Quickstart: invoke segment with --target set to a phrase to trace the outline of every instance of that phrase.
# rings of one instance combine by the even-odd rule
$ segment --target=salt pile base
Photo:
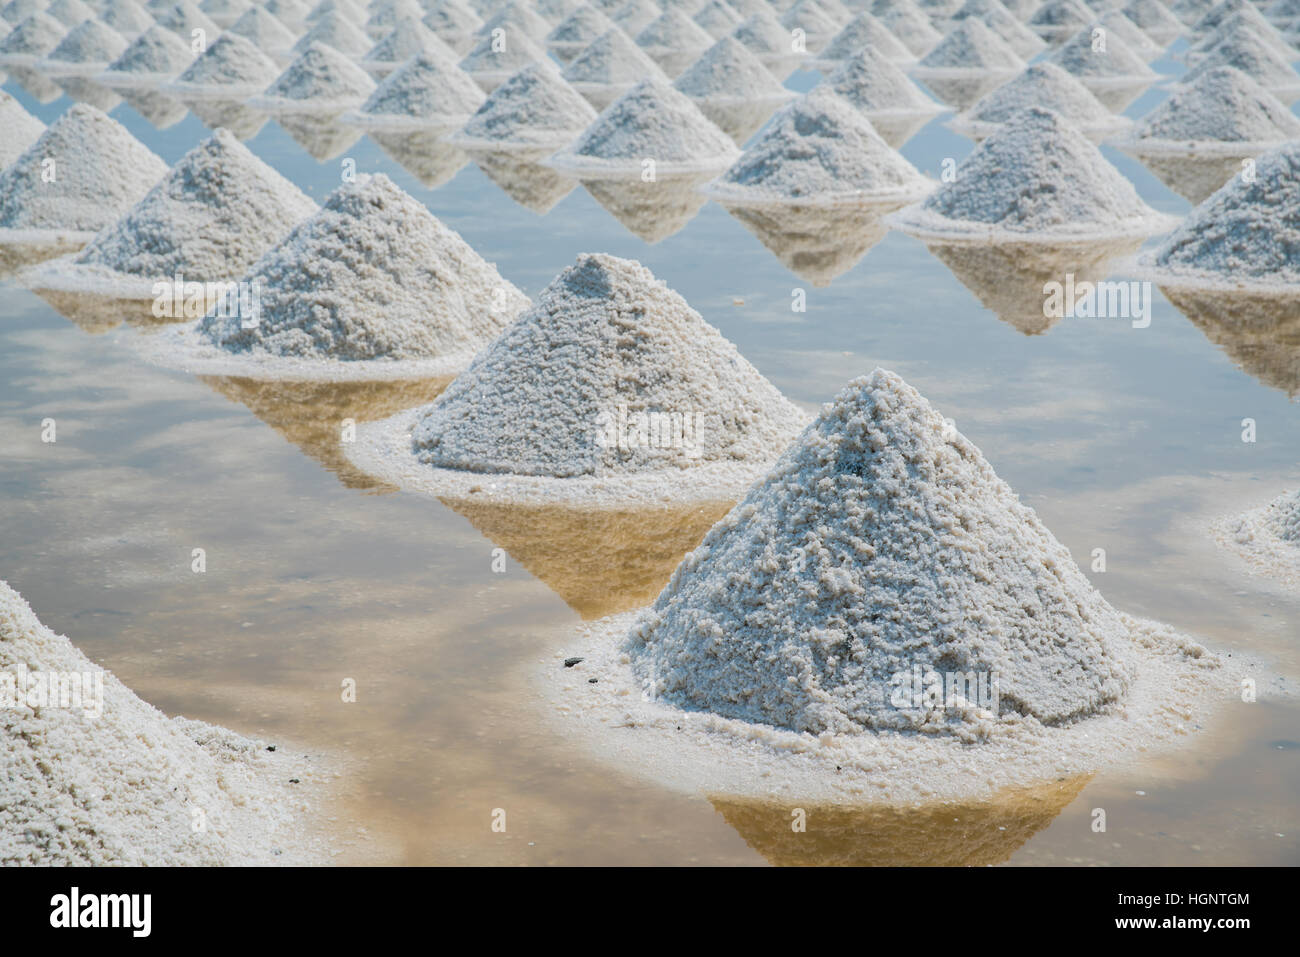
[[[516,73],[493,91],[459,131],[447,137],[447,141],[463,149],[499,152],[519,150],[523,151],[554,150],[571,143],[596,120],[597,114],[588,102],[565,81],[553,64],[548,61],[529,65]]]
[[[1035,241],[1059,243],[1084,242],[1154,235],[1171,228],[1175,221],[1145,205],[1132,185],[1081,132],[1055,113],[1035,106],[1012,116],[1003,127],[984,140],[957,168],[954,182],[943,184],[925,203],[909,207],[887,218],[891,226],[922,238],[944,241],[999,242]]]
[[[77,256],[47,263],[23,276],[29,288],[54,289],[141,300],[154,298],[180,280],[204,283],[235,280],[292,227],[317,210],[316,204],[285,178],[255,156],[227,130],[219,130],[180,159],[173,169],[125,216],[99,233]],[[172,293],[183,298],[183,289]]]
[[[758,58],[733,37],[724,36],[700,55],[674,82],[674,87],[689,97],[707,118],[739,143],[745,142],[771,115],[778,106],[794,98],[796,94],[783,86]]]
[[[896,375],[879,370],[850,384],[680,566],[650,609],[598,623],[564,645],[560,655],[584,659],[571,669],[552,657],[537,676],[557,727],[617,765],[676,789],[782,797],[894,802],[972,797],[1140,760],[1185,738],[1190,714],[1204,715],[1239,700],[1240,660],[1218,657],[1173,630],[1118,613],[1098,594],[1063,547],[985,461],[979,450]]]
[[[602,508],[656,506],[671,502],[733,500],[769,466],[808,420],[690,306],[637,262],[587,253],[550,283],[535,305],[504,332],[431,406],[362,427],[347,453],[356,466],[400,487],[454,499]]]
[[[312,43],[263,93],[249,98],[248,105],[263,111],[305,114],[337,114],[360,106],[375,92],[375,83],[367,72],[336,50],[321,43]]]
[[[1240,515],[1221,519],[1214,523],[1212,531],[1218,543],[1244,561],[1251,571],[1293,587],[1300,587],[1300,489],[1284,493],[1263,506]]]
[[[458,372],[528,304],[528,299],[422,205],[382,175],[363,175],[333,191],[319,212],[297,226],[241,277],[239,303],[216,309],[192,325],[166,330],[139,343],[148,359],[196,373],[302,380],[371,381],[436,377]]]
[[[0,781],[0,866],[209,866],[323,863],[331,856],[318,838],[309,836],[311,819],[320,812],[307,797],[320,786],[326,769],[293,756],[281,745],[272,753],[265,744],[206,723],[167,716],[136,696],[112,674],[97,667],[68,640],[43,625],[20,595],[6,583],[0,581],[0,673],[16,678],[7,688],[21,703],[0,708],[5,775]],[[67,673],[82,678],[72,708],[46,705],[47,678]],[[202,809],[206,827],[194,829],[195,809]]]

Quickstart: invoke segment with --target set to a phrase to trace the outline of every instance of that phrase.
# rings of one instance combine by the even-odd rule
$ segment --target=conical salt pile
[[[519,30],[496,37],[490,33],[480,38],[459,64],[460,68],[471,76],[488,92],[519,70],[528,65],[549,59],[544,49]]]
[[[425,14],[422,5],[414,0],[379,0],[369,6],[371,14],[364,23],[365,31],[373,38],[380,38],[388,34],[401,23],[412,20],[419,22]]]
[[[221,29],[189,0],[181,0],[156,19],[159,24],[177,34],[185,43],[191,43],[195,38],[195,30],[202,30],[206,43],[211,44],[222,34]]]
[[[934,185],[879,137],[864,115],[827,85],[822,85],[782,108],[765,128],[760,136],[723,176],[704,187],[705,193],[720,202],[737,205],[782,203],[797,205],[904,204],[930,193]]]
[[[363,30],[338,12],[331,12],[317,20],[310,30],[297,40],[292,49],[293,54],[302,54],[313,44],[324,44],[347,56],[359,58],[365,55],[373,45],[370,39]]]
[[[590,4],[584,4],[568,16],[546,36],[546,46],[564,60],[582,51],[598,37],[611,29],[614,25],[605,14]]]
[[[1227,517],[1214,523],[1213,530],[1218,543],[1246,562],[1252,572],[1277,580],[1289,587],[1300,585],[1300,488],[1283,494],[1262,506],[1246,513]]]
[[[797,94],[785,88],[759,59],[732,36],[723,36],[683,71],[673,84],[675,88],[689,97],[707,118],[739,143],[743,143],[768,120],[776,106],[793,98]]]
[[[416,18],[401,18],[392,30],[370,49],[361,61],[362,67],[377,75],[386,74],[398,68],[412,57],[423,54],[432,54],[454,65],[459,58],[455,52]]]
[[[621,28],[630,36],[634,36],[662,14],[663,8],[654,0],[628,0],[628,2],[612,10],[601,8],[615,25]]]
[[[164,91],[183,98],[195,97],[233,99],[241,99],[259,92],[275,80],[279,70],[273,61],[244,37],[228,32],[223,34],[177,78],[163,86]]]
[[[922,90],[898,67],[868,50],[861,51],[846,61],[826,80],[827,84],[865,115],[882,138],[894,148],[898,148],[935,116],[948,110]]]
[[[646,79],[609,106],[570,147],[557,153],[547,162],[555,168],[581,176],[639,176],[644,174],[646,161],[653,161],[657,175],[700,173],[727,167],[741,154],[730,137],[708,120],[692,101],[662,80]]]
[[[870,48],[876,56],[897,63],[909,63],[917,59],[911,50],[893,35],[885,25],[869,13],[861,13],[833,37],[820,52],[817,59],[818,63],[836,64],[850,58],[864,49]]]
[[[123,36],[97,19],[86,20],[68,32],[60,42],[38,65],[42,71],[53,76],[80,75],[93,75],[101,72],[125,50],[128,44]]]
[[[1172,42],[1186,30],[1184,25],[1161,0],[1132,0],[1129,4],[1122,8],[1122,12],[1140,29],[1159,45],[1166,46]]]
[[[1090,24],[1096,19],[1096,14],[1081,0],[1046,0],[1033,14],[1027,22],[1028,26],[1047,42],[1054,44],[1062,42]]]
[[[694,22],[708,33],[715,41],[729,35],[743,20],[734,7],[722,0],[707,0],[709,1],[692,16]],[[620,24],[627,30],[627,25]]]
[[[1020,56],[988,27],[977,19],[966,19],[951,30],[939,44],[920,60],[914,72],[923,79],[929,76],[942,77],[953,77],[974,73],[1014,73],[1023,68],[1024,62]]]
[[[112,118],[87,104],[74,104],[54,123],[15,162],[0,173],[0,241],[36,241],[51,235],[66,235],[87,240],[134,205],[167,171],[167,165]],[[53,161],[54,178],[47,183],[48,162]]]
[[[141,6],[133,0],[107,0],[100,9],[100,19],[106,24],[125,37],[134,38],[154,25],[154,18]]]
[[[69,640],[44,626],[21,596],[5,582],[0,582],[0,672],[7,680],[0,685],[13,700],[0,705],[0,762],[6,770],[0,781],[0,866],[215,866],[284,863],[275,848],[290,848],[300,864],[328,858],[328,854],[302,840],[310,806],[290,777],[309,781],[302,761],[218,727],[180,717],[168,718],[82,654]],[[205,827],[194,827],[200,810]]]
[[[1289,103],[1300,96],[1300,76],[1291,66],[1289,60],[1271,47],[1265,38],[1249,25],[1244,25],[1227,34],[1206,53],[1181,79],[1182,84],[1191,84],[1208,71],[1220,66],[1231,66],[1244,72],[1279,98]]]
[[[680,497],[725,501],[720,488],[739,488],[766,469],[807,420],[680,296],[636,262],[586,253],[548,285],[535,306],[520,316],[429,408],[382,423],[370,433],[396,439],[387,462],[358,462],[369,471],[391,472],[400,485],[439,481],[453,497],[482,495],[503,500],[549,489],[552,502],[586,497],[590,504],[648,497],[657,502]],[[358,435],[358,452],[368,461],[370,436]],[[409,435],[400,435],[415,418]]]
[[[66,29],[71,29],[88,19],[95,16],[95,10],[81,0],[54,0],[45,7],[45,11],[51,16],[65,25]]]
[[[1273,531],[1285,541],[1300,544],[1300,489],[1281,496],[1270,504],[1268,522]]]
[[[230,31],[244,37],[265,53],[273,57],[289,56],[298,36],[264,7],[249,7],[230,27]]]
[[[423,206],[382,175],[363,175],[335,190],[317,213],[299,224],[242,276],[241,285],[259,291],[255,310],[215,310],[195,325],[152,337],[154,358],[195,371],[221,371],[263,378],[414,378],[458,371],[528,304],[528,299]]]
[[[901,42],[908,48],[915,57],[923,57],[942,40],[943,35],[931,25],[929,18],[910,0],[890,0],[886,5],[876,4],[870,12]]]
[[[248,104],[262,110],[292,112],[335,113],[360,106],[375,90],[375,83],[364,70],[335,49],[320,43],[312,43],[262,94],[250,98]]]
[[[37,12],[43,11],[48,5],[45,0],[10,0],[0,7],[0,19],[6,20],[6,24],[17,25]]]
[[[1092,586],[1065,549],[995,473],[976,448],[897,375],[880,370],[848,384],[771,471],[685,561],[627,638],[633,665],[660,698],[682,707],[798,732],[842,734],[889,730],[960,736],[984,721],[972,700],[965,709],[938,710],[889,706],[889,693],[900,671],[974,672],[997,675],[999,704],[987,709],[1056,726],[1097,715],[1125,695],[1134,665],[1128,625]]]
[[[149,87],[161,84],[175,78],[193,62],[195,57],[188,45],[172,32],[156,24],[139,35],[115,61],[97,78],[100,83],[115,88]]]
[[[475,33],[484,22],[472,8],[461,0],[437,0],[424,18],[423,23],[452,48],[463,54],[476,42]]]
[[[500,31],[509,41],[525,35],[533,44],[543,45],[552,25],[519,0],[512,0],[495,11],[479,29],[478,34],[482,37],[491,37],[494,31]]]
[[[25,151],[38,140],[46,128],[42,122],[29,114],[13,96],[0,89],[0,126],[4,131],[4,136],[0,140],[0,170],[7,168]]]
[[[56,47],[66,32],[64,25],[42,12],[37,12],[16,25],[12,31],[0,41],[0,65],[21,66],[34,64]]]
[[[56,260],[37,268],[29,277],[30,286],[144,299],[154,297],[154,283],[180,277],[187,281],[210,282],[235,280],[301,220],[317,211],[317,205],[286,179],[255,156],[228,131],[221,129],[189,151],[149,193],[118,221],[102,230],[86,248],[69,260]]]
[[[558,149],[570,143],[596,120],[597,114],[588,102],[564,80],[555,66],[548,61],[532,64],[519,71],[492,92],[459,132],[448,137],[446,141],[463,148],[489,151]]]
[[[928,238],[979,241],[1086,241],[1155,235],[1166,227],[1166,219],[1145,204],[1129,181],[1104,158],[1096,146],[1058,114],[1034,106],[1015,115],[979,145],[957,168],[954,181],[943,184],[928,200],[892,215],[889,221],[899,229]]]
[[[1252,289],[1295,292],[1300,286],[1300,256],[1296,253],[1300,231],[1300,141],[1292,141],[1259,157],[1249,175],[1237,175],[1195,209],[1142,263],[1161,285],[1245,290]]]
[[[798,0],[778,18],[779,24],[792,34],[797,30],[802,32],[805,47],[808,52],[815,53],[823,49],[847,24],[830,15],[816,0]]]
[[[198,5],[200,9],[222,28],[227,28],[231,25],[243,14],[254,7],[249,0],[204,0]]]
[[[1104,47],[1099,47],[1092,28],[1085,28],[1074,35],[1048,57],[1046,62],[1054,63],[1074,76],[1112,110],[1118,113],[1134,100],[1139,93],[1158,78],[1158,74],[1118,36],[1108,32],[1104,33]]]
[[[441,129],[460,126],[484,103],[485,95],[479,86],[457,66],[454,57],[428,51],[409,59],[383,81],[360,109],[344,115],[346,121],[377,129]]]
[[[649,55],[669,77],[676,77],[704,51],[713,45],[713,37],[689,18],[682,10],[670,9],[635,35],[635,44]]]
[[[1140,121],[1121,145],[1141,153],[1166,152],[1249,156],[1288,140],[1300,139],[1300,120],[1279,100],[1244,73],[1231,67],[1221,66],[1204,73],[1186,88],[1176,92]]]
[[[1036,33],[1009,13],[999,0],[968,0],[955,16],[956,21],[972,17],[978,19],[987,26],[1021,57],[1027,60],[1042,52],[1048,44]]]
[[[655,62],[618,28],[613,28],[596,39],[562,70],[564,78],[599,109],[633,87],[644,78],[652,78],[667,83],[669,79]]]
[[[781,78],[787,74],[789,68],[804,55],[794,50],[790,33],[786,31],[770,12],[761,11],[746,18],[731,34]]]
[[[976,139],[988,136],[1021,110],[1034,106],[1054,111],[1090,137],[1097,138],[1128,129],[1132,121],[1113,113],[1077,79],[1054,63],[1044,62],[1032,65],[1016,77],[986,95],[969,110],[954,120],[953,128]]]
[[[1289,63],[1300,57],[1296,47],[1272,24],[1248,3],[1225,19],[1222,24],[1193,44],[1185,53],[1185,58],[1190,62],[1194,62],[1231,34],[1241,30],[1247,30]]]

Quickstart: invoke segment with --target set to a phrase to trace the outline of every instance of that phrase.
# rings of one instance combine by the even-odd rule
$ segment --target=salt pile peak
[[[1224,20],[1221,26],[1203,37],[1190,47],[1184,56],[1192,62],[1206,53],[1225,38],[1241,30],[1248,31],[1288,62],[1292,62],[1300,56],[1292,42],[1252,6],[1247,5]]]
[[[167,165],[111,117],[87,104],[73,104],[15,162],[0,173],[0,242],[39,241],[58,234],[86,241],[136,203],[167,171]],[[56,175],[53,182],[45,182],[46,160],[54,160]]]
[[[571,13],[546,36],[546,46],[560,54],[577,54],[599,36],[611,29],[614,25],[604,13],[588,3],[583,5]]]
[[[1033,14],[1027,22],[1030,27],[1049,43],[1056,44],[1091,24],[1097,15],[1081,0],[1046,0]]]
[[[1054,63],[1044,61],[1031,66],[1009,81],[986,95],[953,122],[954,128],[968,135],[979,138],[989,135],[1023,109],[1036,106],[1054,111],[1089,136],[1098,137],[1127,129],[1131,122],[1127,118],[1115,115],[1079,80]]]
[[[240,283],[260,290],[256,319],[216,309],[194,326],[157,336],[157,359],[195,370],[220,369],[261,378],[316,379],[415,377],[458,371],[529,303],[527,299],[428,209],[381,174],[363,175],[333,191],[319,210],[266,252],[242,278]]]
[[[709,196],[728,205],[765,204],[820,205],[902,204],[925,196],[934,186],[904,158],[881,139],[867,119],[853,105],[824,83],[779,110],[758,138],[722,176],[703,189]]]
[[[1214,523],[1212,530],[1218,543],[1245,561],[1252,572],[1277,580],[1290,588],[1300,584],[1300,489],[1284,493],[1260,507],[1239,515],[1229,516]]]
[[[490,38],[497,30],[509,42],[521,36],[526,36],[528,40],[535,44],[544,44],[546,36],[553,27],[550,23],[518,0],[512,0],[498,10],[478,29],[478,36]]]
[[[261,50],[273,56],[283,56],[289,53],[297,41],[297,35],[286,26],[281,20],[261,6],[251,7],[235,20],[229,31],[245,37]]]
[[[261,94],[248,99],[249,105],[268,111],[337,113],[360,105],[374,93],[375,83],[364,70],[334,48],[320,43],[313,43]]]
[[[54,0],[43,8],[51,16],[62,23],[68,29],[73,28],[86,20],[95,16],[96,11],[81,0]]]
[[[66,32],[64,25],[46,14],[38,11],[21,22],[6,36],[0,42],[0,64],[16,66],[33,64],[56,47]]]
[[[923,91],[898,67],[868,50],[863,50],[847,60],[825,81],[876,123],[876,118],[894,115],[933,115],[948,109]]]
[[[324,44],[347,56],[361,58],[371,49],[372,41],[357,25],[338,12],[330,12],[320,18],[291,48],[293,54],[303,54],[312,44]]]
[[[761,11],[751,15],[732,31],[732,35],[771,68],[800,59],[803,54],[793,49],[791,36],[769,12]]]
[[[973,150],[957,169],[954,181],[944,184],[924,202],[891,215],[888,221],[898,229],[927,238],[988,242],[1024,241],[1067,242],[1131,238],[1156,234],[1165,228],[1168,220],[1142,202],[1132,184],[1112,166],[1088,138],[1056,113],[1033,106],[1013,116]]]
[[[123,36],[97,19],[92,18],[86,20],[68,32],[60,42],[39,64],[41,70],[50,75],[75,75],[96,74],[102,71],[125,50],[128,44]]]
[[[275,63],[247,39],[237,34],[229,32],[223,34],[175,80],[164,85],[164,90],[182,98],[195,97],[206,98],[239,99],[261,91],[276,78],[279,71]]]
[[[895,63],[909,63],[917,59],[911,50],[892,34],[890,30],[874,16],[865,12],[859,14],[840,31],[834,35],[818,55],[818,62],[835,63],[845,60],[866,48],[872,49],[876,55]]]
[[[738,12],[724,0],[710,0],[692,16],[693,21],[708,33],[715,41],[729,35],[743,20]],[[624,24],[624,30],[629,28]]]
[[[990,717],[1030,718],[1044,725],[1064,725],[1101,714],[1123,698],[1135,673],[1129,627],[1082,574],[1069,553],[994,471],[975,446],[900,377],[879,369],[844,388],[772,469],[682,563],[658,598],[630,629],[624,648],[652,696],[683,708],[817,736],[892,731],[979,739]],[[959,706],[890,705],[898,674],[921,670],[997,675],[997,703],[971,695]]]
[[[1018,72],[1025,64],[1021,57],[988,27],[978,19],[968,19],[960,22],[939,44],[920,60],[914,72],[921,77],[958,77],[974,73]]]
[[[100,7],[100,19],[126,38],[133,38],[155,24],[154,18],[141,6],[133,0],[108,0]]]
[[[713,37],[679,9],[668,9],[634,36],[636,45],[654,56],[670,52],[677,54],[702,52],[714,43]]]
[[[404,129],[448,128],[462,125],[484,103],[485,95],[479,86],[457,66],[454,56],[447,56],[434,52],[425,52],[410,58],[384,80],[359,110],[345,114],[346,121],[373,128]]]
[[[4,170],[11,164],[25,151],[38,140],[46,128],[44,124],[27,112],[15,98],[6,92],[0,90],[0,126],[5,132],[4,138],[0,138],[0,170]]]
[[[71,259],[55,260],[36,268],[28,279],[33,287],[83,291],[135,299],[153,298],[155,283],[177,277],[204,283],[235,280],[298,222],[317,211],[316,204],[280,174],[256,157],[227,130],[219,129],[187,153],[145,197]]]
[[[416,413],[413,429],[409,412],[372,431],[394,443],[385,447],[397,458],[380,469],[401,468],[411,485],[463,498],[479,493],[502,500],[540,494],[552,502],[582,499],[592,506],[648,497],[657,503],[671,498],[726,499],[718,488],[738,489],[764,471],[807,420],[681,297],[637,262],[599,254],[583,254],[549,284],[533,307],[518,318],[432,405]],[[650,415],[664,426],[651,433]],[[358,434],[364,447],[371,437]]]
[[[1278,53],[1257,30],[1247,24],[1230,32],[1217,42],[1181,79],[1182,84],[1194,83],[1202,74],[1218,66],[1232,66],[1244,72],[1280,98],[1289,102],[1300,96],[1300,77],[1292,67],[1288,58]]]
[[[661,79],[651,78],[644,80],[607,107],[572,145],[554,155],[548,163],[558,169],[584,177],[642,175],[647,160],[652,161],[658,174],[679,174],[702,173],[727,167],[739,156],[739,151],[730,137],[711,122],[691,100]]]
[[[610,12],[607,6],[601,8],[609,16],[612,23],[620,27],[630,36],[634,36],[661,15],[663,8],[654,0],[630,0]]]
[[[492,92],[459,132],[446,138],[448,142],[466,149],[497,150],[534,150],[557,149],[570,143],[596,120],[597,113],[586,100],[566,82],[552,63],[548,61],[532,64],[517,72]]]
[[[1095,49],[1093,32],[1090,28],[1077,32],[1047,59],[1075,76],[1088,81],[1108,81],[1125,82],[1134,80],[1151,81],[1158,75],[1149,67],[1145,60],[1134,51],[1118,35],[1107,35],[1104,49]]]
[[[674,86],[693,100],[712,103],[758,103],[783,101],[794,97],[793,92],[786,89],[755,55],[732,36],[724,36],[715,43],[676,79]]]
[[[159,25],[171,30],[187,43],[191,43],[196,37],[195,31],[201,31],[205,41],[211,43],[213,38],[221,35],[221,29],[189,0],[181,0],[156,19]]]
[[[922,57],[942,40],[943,35],[931,25],[929,18],[910,0],[899,0],[882,7],[878,5],[872,9],[872,13],[901,42],[917,57]]]
[[[549,59],[544,49],[522,32],[514,31],[503,35],[500,41],[490,33],[482,37],[461,61],[460,67],[488,90],[525,66]]]
[[[1195,209],[1153,252],[1139,261],[1161,286],[1293,293],[1300,288],[1300,258],[1294,252],[1300,245],[1300,141],[1291,141],[1257,158],[1253,176],[1236,175]]]
[[[423,19],[424,24],[449,45],[455,49],[463,51],[468,44],[472,44],[475,32],[482,26],[483,21],[472,8],[461,0],[438,0]]]
[[[176,77],[196,59],[189,46],[175,34],[165,28],[155,24],[139,35],[107,69],[97,80],[104,85],[114,87],[144,87],[160,84]]]
[[[1163,47],[1171,43],[1186,30],[1184,25],[1161,0],[1133,0],[1121,9],[1125,16],[1157,44]]]
[[[581,93],[621,92],[631,88],[643,78],[654,77],[668,83],[668,79],[659,66],[620,29],[615,27],[600,36],[579,54],[563,71],[564,78]]]
[[[1190,85],[1174,93],[1138,123],[1122,145],[1142,153],[1181,153],[1250,155],[1288,140],[1300,138],[1300,121],[1283,103],[1250,77],[1235,68],[1220,66],[1205,72]]]
[[[426,53],[433,53],[454,65],[458,58],[455,52],[417,19],[404,18],[399,20],[392,30],[370,49],[361,62],[362,66],[374,73],[387,73],[397,68],[411,57]]]

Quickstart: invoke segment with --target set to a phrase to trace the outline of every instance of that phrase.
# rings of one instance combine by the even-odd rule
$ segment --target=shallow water
[[[953,812],[955,828],[933,809],[880,818],[809,807],[807,847],[786,841],[791,810],[680,796],[604,768],[548,729],[526,675],[535,662],[563,651],[563,634],[589,615],[622,608],[670,565],[663,553],[691,523],[679,515],[639,546],[637,522],[587,528],[551,514],[463,515],[436,501],[380,488],[345,465],[321,420],[390,410],[393,394],[261,390],[237,381],[206,381],[142,364],[129,346],[149,329],[82,314],[76,324],[34,294],[9,286],[0,305],[0,571],[47,622],[161,709],[348,756],[355,796],[333,812],[341,834],[368,833],[393,863],[811,863],[849,860],[1037,864],[1300,864],[1300,713],[1293,702],[1238,706],[1176,753],[1135,772],[1108,774]],[[1286,394],[1300,390],[1295,314],[1240,331],[1188,320],[1158,293],[1149,328],[1114,319],[1063,319],[1035,336],[996,316],[923,243],[889,231],[855,263],[779,256],[718,204],[668,210],[686,225],[651,245],[638,236],[662,234],[665,209],[599,202],[579,185],[542,216],[519,204],[470,162],[431,190],[368,137],[319,163],[272,119],[249,142],[256,153],[319,199],[338,184],[343,161],[391,175],[531,295],[584,250],[637,258],[689,300],[789,397],[810,405],[829,399],[847,379],[881,364],[902,374],[967,434],[1088,570],[1094,548],[1106,549],[1107,571],[1090,575],[1117,608],[1172,623],[1217,648],[1261,653],[1290,675],[1300,674],[1300,598],[1247,575],[1207,537],[1204,520],[1248,508],[1300,482],[1300,409]],[[123,103],[112,114],[170,163],[205,134],[193,114],[159,132]],[[938,119],[905,145],[903,153],[929,175],[973,148]],[[1106,150],[1156,208],[1181,215],[1190,204],[1132,158]],[[47,123],[67,108],[66,98],[41,105],[11,80],[5,87]],[[1164,94],[1148,91],[1126,112],[1141,116]],[[892,836],[857,848],[852,837],[883,828]],[[357,703],[342,703],[339,688],[348,677],[357,681]],[[40,441],[44,418],[57,420],[57,443]],[[191,572],[192,549],[205,549],[206,573]],[[1257,442],[1242,442],[1242,419],[1256,420]],[[493,809],[506,810],[506,833],[491,831]],[[1107,832],[1092,831],[1094,808],[1106,809]],[[807,312],[791,311],[793,289],[805,290]],[[796,72],[788,85],[805,90],[816,77]],[[804,227],[788,242],[810,244]]]

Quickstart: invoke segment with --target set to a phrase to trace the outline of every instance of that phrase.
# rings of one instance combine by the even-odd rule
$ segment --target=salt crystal
[[[375,90],[375,83],[364,70],[332,47],[314,42],[262,93],[247,100],[250,106],[267,111],[334,113],[361,106]]]
[[[457,66],[453,55],[428,52],[413,57],[401,65],[380,84],[358,111],[349,112],[342,119],[364,127],[396,131],[456,127],[462,125],[484,102],[485,96],[480,87]]]
[[[548,61],[533,64],[516,73],[492,92],[460,131],[446,138],[448,142],[466,149],[499,150],[554,150],[573,142],[596,118],[596,113],[587,101],[563,79],[556,67]]]
[[[176,77],[193,62],[195,58],[188,45],[172,32],[156,24],[135,39],[118,58],[109,65],[106,71],[97,78],[100,83],[115,88],[149,87],[161,84]]]
[[[270,58],[242,36],[228,32],[223,34],[175,80],[163,85],[162,90],[178,97],[241,99],[261,91],[277,77],[278,67]]]

